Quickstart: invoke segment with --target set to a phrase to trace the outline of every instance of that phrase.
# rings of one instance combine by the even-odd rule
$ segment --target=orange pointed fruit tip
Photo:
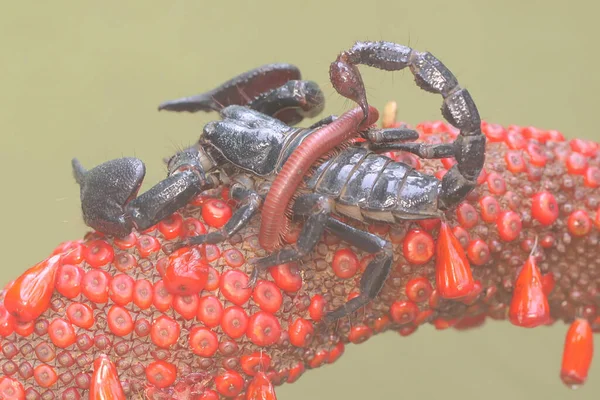
[[[585,382],[592,359],[593,353],[593,333],[590,323],[585,319],[576,319],[571,325],[567,333],[564,349],[560,376],[563,383],[572,389],[576,389]]]
[[[463,297],[471,293],[475,286],[468,260],[464,251],[459,241],[454,235],[446,223],[442,222],[440,226],[436,252],[436,283],[438,292],[443,298],[450,299],[455,299]]]
[[[94,362],[94,371],[90,386],[89,399],[92,400],[125,400],[126,397],[118,377],[117,371],[115,366],[106,355],[102,354]]]
[[[15,280],[12,286],[7,290],[4,301],[5,308],[10,313],[20,322],[27,322],[32,321],[38,317],[49,307],[51,299],[55,286],[55,274],[61,259],[61,254],[50,257],[37,264],[28,270]]]
[[[550,307],[546,296],[540,271],[533,256],[529,256],[526,262],[519,272],[514,285],[514,289],[511,304],[509,310],[509,319],[514,325],[522,327],[531,328],[539,326],[548,323],[550,318]]]
[[[274,388],[272,384],[267,376],[264,372],[258,372],[250,383],[246,392],[246,400],[276,400],[277,398],[275,394]]]
[[[389,101],[385,106],[383,111],[382,122],[382,126],[384,129],[393,127],[396,123],[397,109],[397,103],[394,101]]]

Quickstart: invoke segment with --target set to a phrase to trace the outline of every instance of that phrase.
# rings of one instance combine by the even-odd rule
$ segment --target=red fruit
[[[462,202],[458,207],[456,211],[457,215],[457,219],[460,225],[466,229],[470,229],[477,225],[478,221],[478,215],[476,209],[470,204],[466,202]]]
[[[174,310],[182,316],[185,320],[189,320],[193,318],[197,315],[199,303],[199,299],[198,294],[192,294],[194,295],[182,296],[175,295],[173,298],[173,306]]]
[[[490,251],[488,245],[484,241],[480,239],[475,240],[470,242],[467,250],[467,254],[470,261],[474,264],[480,266],[486,264],[491,258]]]
[[[363,324],[359,324],[361,325],[356,325],[352,327],[348,336],[348,340],[354,344],[358,344],[362,343],[371,337],[373,333],[371,329],[367,326]]]
[[[73,327],[70,323],[65,320],[61,318],[57,318],[50,323],[48,327],[48,335],[53,343],[60,348],[66,348],[76,342],[76,337],[75,332]]]
[[[253,376],[258,372],[262,371],[266,371],[270,368],[271,358],[265,353],[261,351],[248,355],[244,355],[240,357],[240,362],[242,370],[248,375]]]
[[[436,283],[438,292],[441,297],[449,299],[456,299],[468,295],[473,288],[474,282],[469,263],[463,249],[458,240],[452,233],[447,224],[444,221],[441,225],[438,237],[436,261]]]
[[[600,168],[593,166],[589,166],[591,167],[588,167],[584,175],[584,185],[587,187],[594,188],[598,188],[600,185]]]
[[[58,266],[61,259],[61,255],[54,255],[39,263],[29,269],[13,282],[6,292],[4,299],[4,305],[7,311],[17,318],[21,322],[33,321],[38,317],[49,307],[51,298],[55,287],[55,275]]]
[[[480,199],[479,204],[481,208],[481,217],[483,221],[488,223],[492,223],[496,221],[500,212],[500,206],[498,202],[494,197],[490,196],[485,196]]]
[[[581,237],[587,235],[591,230],[592,226],[592,222],[586,211],[582,210],[576,210],[570,214],[567,223],[569,232],[573,235],[577,237]]]
[[[113,240],[113,244],[118,248],[122,250],[126,250],[130,248],[134,247],[137,242],[137,238],[136,233],[132,232],[130,234],[124,237],[120,238],[114,238]]]
[[[91,267],[95,268],[99,268],[112,262],[114,258],[114,250],[110,244],[103,240],[94,240],[86,244],[86,249],[84,252],[84,256],[85,260]]]
[[[586,170],[588,165],[586,157],[581,154],[577,152],[572,152],[566,160],[567,171],[571,174],[583,174]]]
[[[403,244],[403,252],[407,261],[413,264],[421,265],[426,263],[433,257],[434,251],[434,241],[430,234],[424,231],[416,230],[414,229],[409,231],[405,237]]]
[[[559,216],[559,208],[556,199],[551,193],[545,192],[540,192],[533,196],[531,209],[532,215],[539,223],[545,226],[551,226]]]
[[[248,317],[245,311],[241,307],[237,306],[232,306],[224,309],[223,316],[221,322],[221,327],[226,334],[232,338],[235,339],[239,338],[245,334],[248,326]]]
[[[512,241],[518,238],[522,228],[522,223],[521,219],[517,213],[513,211],[505,211],[500,214],[496,224],[498,229],[498,233],[500,237],[503,241]]]
[[[180,334],[180,326],[175,320],[165,315],[162,315],[155,319],[152,325],[150,335],[153,343],[162,348],[168,348],[173,345],[179,340]]]
[[[95,303],[105,303],[108,301],[109,295],[110,278],[107,272],[102,270],[90,270],[82,277],[82,293],[91,301]]]
[[[297,292],[302,286],[302,278],[295,263],[290,263],[286,264],[283,264],[271,267],[269,271],[274,280],[276,285],[281,289],[287,292]]]
[[[136,247],[138,251],[141,258],[148,258],[151,254],[155,253],[161,249],[161,245],[159,241],[154,236],[146,235],[142,235],[137,239]]]
[[[505,155],[505,159],[506,165],[508,170],[513,173],[517,173],[524,172],[527,167],[520,152],[514,150],[512,151],[507,151]]]
[[[114,258],[113,264],[118,271],[125,273],[132,271],[137,265],[137,258],[133,254],[127,253],[120,253]]]
[[[214,378],[215,385],[218,392],[222,395],[226,397],[235,397],[241,392],[244,387],[244,380],[240,374],[235,371],[231,370],[226,370],[221,374]]]
[[[21,383],[14,379],[8,377],[0,376],[0,399],[25,400],[25,391]]]
[[[237,270],[227,270],[222,275],[220,281],[220,288],[221,292],[225,298],[233,303],[233,304],[241,306],[247,302],[252,294],[252,288],[248,286],[249,278],[244,272]]]
[[[335,346],[329,353],[327,360],[327,363],[331,364],[333,363],[342,356],[345,350],[345,346],[344,343],[340,341]]]
[[[221,322],[222,317],[223,313],[223,307],[219,299],[215,296],[209,295],[210,296],[205,296],[199,299],[197,318],[198,320],[208,327],[211,328],[218,326]]]
[[[263,310],[270,313],[276,313],[282,305],[283,299],[281,291],[272,281],[261,280],[255,285],[252,297],[255,303]]]
[[[263,311],[259,311],[251,316],[249,320],[246,335],[253,343],[259,346],[269,346],[274,344],[279,340],[281,333],[281,327],[279,321],[273,314]]]
[[[218,199],[210,199],[203,204],[202,209],[202,217],[207,224],[212,227],[216,228],[220,228],[224,226],[229,220],[232,214],[232,210],[230,206],[222,200]]]
[[[89,329],[93,326],[94,322],[94,317],[92,308],[86,304],[80,303],[71,303],[67,308],[67,316],[70,322],[74,325],[85,329]]]
[[[585,383],[591,363],[593,355],[593,333],[589,322],[585,319],[580,319],[575,320],[571,325],[566,336],[560,375],[563,382],[568,386],[573,389]]]
[[[167,290],[172,294],[183,295],[183,296],[198,293],[204,288],[208,279],[208,271],[209,265],[203,260],[199,251],[195,248],[181,248],[171,254],[168,258],[168,265],[165,270],[165,274],[163,278],[164,284]]]
[[[205,291],[213,291],[219,288],[220,282],[220,273],[214,268],[209,266],[208,271],[208,279],[206,284],[204,288]]]
[[[177,375],[177,368],[172,364],[165,361],[160,360],[151,363],[146,367],[145,372],[148,382],[155,386],[159,388],[163,388],[171,386],[175,382]]]
[[[395,301],[390,308],[390,315],[392,319],[395,323],[402,324],[408,324],[414,320],[419,310],[416,304],[411,301]]]
[[[237,249],[233,248],[225,251],[222,255],[227,265],[233,268],[238,268],[242,266],[245,262],[245,258],[243,254]]]
[[[134,329],[134,324],[132,318],[130,314],[126,309],[122,307],[117,305],[113,305],[107,312],[107,323],[110,330],[113,334],[120,337],[129,335]]]
[[[324,314],[325,300],[322,295],[317,294],[312,297],[308,310],[311,319],[315,321],[319,321],[323,318]]]
[[[70,299],[77,297],[81,291],[81,283],[83,275],[83,272],[81,268],[77,266],[69,264],[63,264],[58,267],[56,274],[55,288],[60,294]]]
[[[197,327],[192,329],[189,338],[189,345],[194,354],[198,355],[202,357],[211,357],[215,354],[218,349],[219,344],[218,337],[215,332],[207,328],[203,327]]]
[[[112,301],[120,306],[124,306],[131,302],[133,298],[134,282],[133,278],[128,275],[124,274],[116,274],[111,281],[109,287],[109,296]]]
[[[492,172],[488,174],[486,181],[487,181],[489,191],[493,194],[498,195],[503,195],[506,191],[506,184],[503,177],[497,173]]]
[[[273,385],[267,376],[264,372],[260,372],[255,375],[253,379],[250,383],[246,391],[246,400],[277,400],[275,393]]]
[[[416,303],[427,301],[433,289],[428,279],[424,277],[418,277],[410,280],[406,285],[406,294],[409,299],[410,300]]]
[[[312,323],[302,318],[297,318],[293,323],[289,325],[288,330],[290,342],[293,345],[299,347],[305,347],[310,344],[314,333],[314,327]]]
[[[539,145],[531,141],[527,146],[526,150],[529,156],[530,156],[529,160],[532,165],[539,167],[543,167],[547,164],[547,159],[545,155],[542,151]]]
[[[94,369],[90,384],[89,393],[89,400],[106,400],[110,399],[119,400],[125,400],[126,397],[120,382],[117,371],[115,366],[105,354],[100,354],[94,362]]]
[[[149,308],[152,304],[153,300],[153,287],[151,282],[146,279],[142,279],[135,281],[133,289],[133,303],[139,308],[144,310]]]
[[[335,275],[342,279],[347,279],[353,277],[359,269],[359,261],[357,256],[352,250],[347,248],[337,250],[334,254],[332,264],[332,268]]]
[[[548,301],[544,292],[540,272],[533,256],[529,256],[527,261],[520,271],[514,285],[514,290],[509,312],[509,320],[515,325],[530,328],[536,327],[544,324],[548,322],[550,317],[550,311]]]
[[[34,368],[34,379],[40,386],[44,388],[48,388],[54,385],[58,379],[58,376],[53,368],[45,364],[41,364]]]
[[[157,228],[163,235],[167,240],[171,240],[175,239],[179,237],[183,230],[183,217],[179,214],[174,214],[160,221]]]

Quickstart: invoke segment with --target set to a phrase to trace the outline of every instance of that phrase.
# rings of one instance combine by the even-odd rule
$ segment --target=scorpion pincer
[[[358,248],[375,254],[361,278],[359,295],[326,316],[324,322],[331,322],[350,314],[374,299],[383,288],[393,262],[391,244],[378,236],[340,221],[335,215],[342,215],[361,222],[399,223],[403,221],[438,218],[461,202],[475,186],[484,163],[485,137],[481,134],[479,113],[468,91],[460,87],[454,75],[436,58],[428,52],[418,52],[406,46],[387,42],[358,42],[349,50],[341,53],[331,65],[330,79],[339,94],[356,102],[362,111],[361,119],[340,129],[346,133],[357,129],[366,141],[362,143],[340,143],[335,153],[327,153],[314,145],[302,153],[300,157],[325,158],[323,162],[314,164],[312,173],[305,175],[291,207],[292,215],[307,218],[296,243],[276,250],[267,256],[254,261],[251,282],[255,281],[260,271],[268,267],[298,260],[310,253],[326,229]],[[243,227],[258,210],[272,183],[290,178],[279,174],[305,140],[321,127],[336,121],[335,117],[328,117],[307,129],[289,127],[285,122],[297,122],[306,116],[313,116],[324,108],[323,95],[315,83],[299,80],[299,74],[288,73],[289,81],[282,84],[270,75],[281,77],[280,71],[296,71],[295,67],[287,65],[270,65],[245,73],[210,92],[165,103],[160,109],[191,112],[220,109],[222,120],[208,123],[198,143],[170,158],[168,177],[134,201],[130,184],[127,188],[129,199],[117,205],[126,211],[120,216],[135,224],[119,225],[118,233],[157,222],[188,202],[192,196],[223,183],[230,183],[230,196],[240,202],[240,206],[226,225],[218,231],[183,240],[177,247],[224,241]],[[420,88],[443,96],[442,115],[461,132],[455,142],[441,144],[405,143],[418,138],[418,133],[409,129],[364,129],[368,124],[359,127],[360,121],[368,121],[374,110],[369,107],[363,82],[357,67],[359,63],[391,71],[409,67]],[[380,154],[389,151],[407,151],[424,158],[455,158],[457,162],[440,180]],[[261,222],[261,231],[278,227],[288,205],[286,200],[276,196],[274,202],[277,218]],[[87,174],[76,173],[82,186],[83,209],[86,216],[84,191],[90,170]],[[107,202],[115,211],[103,213],[109,216],[117,214],[114,202]],[[178,190],[163,190],[170,181]],[[88,222],[104,222],[100,213],[100,219],[88,218]],[[95,174],[94,186],[103,180]],[[126,197],[120,192],[119,202]],[[233,95],[242,91],[245,96]]]

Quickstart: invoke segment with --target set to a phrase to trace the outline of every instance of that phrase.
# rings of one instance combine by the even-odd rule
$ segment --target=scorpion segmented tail
[[[286,217],[286,210],[295,192],[305,175],[313,164],[326,153],[332,150],[358,134],[359,131],[375,123],[379,116],[378,111],[370,106],[367,119],[363,122],[364,114],[361,108],[356,108],[345,113],[335,121],[317,130],[304,140],[301,144],[290,156],[273,182],[263,204],[261,224],[259,236],[260,245],[267,251],[272,251],[280,245],[280,238],[287,231],[288,221]]]

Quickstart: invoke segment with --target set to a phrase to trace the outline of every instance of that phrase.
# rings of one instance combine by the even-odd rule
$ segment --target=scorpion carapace
[[[460,87],[452,73],[431,54],[417,52],[407,47],[387,42],[358,43],[349,51],[341,53],[330,69],[332,83],[339,93],[357,102],[362,110],[353,123],[336,125],[336,117],[327,117],[308,129],[292,128],[287,124],[322,111],[325,99],[317,85],[311,82],[292,80],[281,84],[282,71],[291,71],[285,79],[299,77],[294,66],[277,64],[264,66],[243,74],[204,94],[163,103],[159,109],[192,111],[220,109],[222,120],[208,123],[197,145],[171,157],[167,178],[136,199],[131,200],[140,185],[128,185],[126,193],[110,194],[106,208],[85,220],[95,222],[118,215],[122,233],[133,227],[144,229],[175,211],[201,191],[226,183],[230,183],[230,196],[241,204],[226,225],[217,231],[182,241],[177,247],[224,241],[242,228],[258,210],[273,181],[291,179],[284,168],[287,162],[299,161],[303,168],[290,170],[303,175],[314,160],[326,157],[320,165],[314,164],[314,173],[305,176],[291,208],[293,215],[307,218],[295,245],[282,248],[254,262],[255,267],[250,282],[255,282],[261,270],[271,266],[299,260],[310,253],[326,228],[356,247],[375,254],[361,279],[361,294],[329,314],[323,322],[330,322],[349,314],[366,304],[380,292],[390,272],[393,258],[389,242],[334,217],[338,214],[363,222],[396,222],[441,217],[444,211],[459,204],[475,186],[484,161],[485,137],[481,134],[478,110],[468,92]],[[375,130],[368,130],[363,122],[373,123],[373,111],[368,106],[364,86],[356,65],[361,63],[396,71],[409,65],[420,87],[431,92],[440,93],[444,99],[442,113],[450,123],[460,130],[460,137],[450,144],[401,143],[418,138],[416,132],[406,128]],[[457,162],[440,180],[376,153],[399,150],[408,151],[425,158],[455,158]],[[85,216],[93,212],[85,209],[85,195],[95,199],[95,205],[101,204],[101,174],[79,172]],[[329,127],[330,133],[344,139],[334,156],[312,139]],[[271,204],[277,218],[269,221],[277,227],[285,214],[292,191],[296,191],[301,179],[287,190],[285,199],[278,197]],[[346,141],[358,130],[366,141],[357,145]],[[140,183],[144,171],[138,173],[131,181]],[[120,166],[116,160],[109,167]]]

